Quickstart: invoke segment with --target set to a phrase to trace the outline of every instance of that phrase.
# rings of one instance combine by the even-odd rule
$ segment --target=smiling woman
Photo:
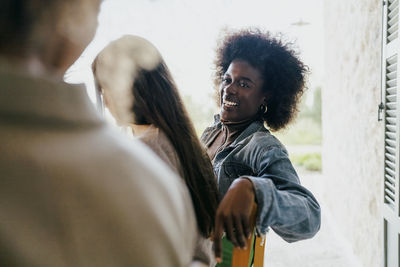
[[[217,211],[214,237],[216,257],[220,263],[222,255],[226,255],[225,246],[223,254],[221,239],[224,231],[234,246],[244,248],[248,237],[253,230],[249,228],[250,216],[254,202],[258,205],[256,228],[258,235],[264,235],[270,227],[288,242],[292,242],[313,237],[320,227],[320,207],[312,193],[302,186],[289,158],[285,148],[264,126],[264,121],[271,130],[283,129],[295,117],[297,105],[304,90],[306,67],[297,57],[287,44],[267,33],[256,30],[244,30],[231,33],[225,37],[217,50],[216,67],[216,82],[219,86],[220,115],[215,116],[215,123],[203,133],[202,140],[213,163],[222,200]]]
[[[263,84],[263,80],[260,72],[255,68],[251,66],[248,62],[241,60],[234,60],[230,65],[223,77],[221,85],[221,118],[225,123],[234,122],[240,122],[249,118],[256,114],[259,106],[264,105],[264,113],[266,98],[262,90]]]
[[[252,103],[263,109],[260,114],[271,130],[277,130],[281,129],[288,125],[295,116],[297,111],[297,106],[304,91],[305,79],[308,69],[298,58],[296,54],[290,47],[290,45],[285,43],[278,38],[273,37],[269,32],[263,33],[259,31],[244,30],[226,36],[222,43],[217,50],[217,56],[215,61],[216,69],[214,82],[220,89],[219,96],[224,97],[227,93],[222,92],[228,83],[232,78],[232,72],[235,67],[236,74],[245,75],[251,75],[248,77],[242,77],[238,84],[243,87],[252,84],[250,87],[261,89],[263,96],[258,100],[264,100],[260,103],[256,102]],[[256,114],[255,109],[252,107],[252,115]],[[264,107],[268,107],[268,112],[264,112]],[[254,79],[249,81],[249,77]],[[236,61],[240,61],[239,65]]]

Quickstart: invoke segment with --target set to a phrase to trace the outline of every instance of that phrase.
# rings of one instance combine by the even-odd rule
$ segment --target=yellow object
[[[249,261],[251,258],[251,249],[254,243],[254,256],[253,267],[263,267],[264,265],[265,238],[265,237],[257,237],[255,231],[253,231],[252,235],[247,241],[246,245],[247,249],[245,250],[238,248],[234,248],[232,258],[232,267],[245,267],[250,266]],[[256,217],[257,213],[257,205],[258,204],[254,203],[251,214],[250,219],[250,226],[253,230],[255,226]],[[254,237],[255,239],[255,245],[254,242]]]

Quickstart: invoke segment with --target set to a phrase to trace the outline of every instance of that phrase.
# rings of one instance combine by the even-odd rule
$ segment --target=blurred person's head
[[[185,181],[191,195],[200,231],[205,236],[209,236],[213,228],[218,199],[216,182],[210,160],[200,144],[171,74],[166,64],[157,49],[148,41],[138,36],[125,36],[112,42],[99,53],[95,59],[92,66],[98,92],[102,95],[105,103],[118,124],[123,125],[135,124],[142,125],[153,125],[162,130],[166,135],[176,151],[183,170],[182,177]]]
[[[0,40],[0,57],[4,58],[8,61],[24,63],[28,60],[33,60],[48,72],[53,72],[59,74],[63,74],[68,67],[77,59],[89,43],[93,38],[97,27],[97,17],[101,0],[2,0],[0,3]]]
[[[297,107],[305,87],[305,79],[308,69],[299,59],[288,43],[284,43],[281,39],[273,36],[268,32],[262,32],[258,30],[241,30],[225,34],[218,47],[215,63],[216,68],[215,81],[219,88],[218,92],[221,120],[226,123],[237,123],[257,118],[263,119],[270,129],[277,130],[284,128],[294,117],[297,111]]]

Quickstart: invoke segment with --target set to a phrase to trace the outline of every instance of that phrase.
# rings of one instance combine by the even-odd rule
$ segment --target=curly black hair
[[[245,29],[232,32],[227,32],[220,42],[216,50],[216,58],[214,62],[216,68],[214,81],[218,88],[224,74],[233,60],[244,60],[260,71],[264,80],[264,84],[262,89],[267,95],[267,103],[268,111],[263,115],[263,119],[271,130],[276,131],[286,127],[292,120],[295,116],[298,110],[297,108],[301,97],[305,89],[305,78],[309,70],[307,66],[301,62],[295,51],[291,48],[292,44],[283,42],[281,38],[275,37],[269,32],[263,32],[258,29]]]

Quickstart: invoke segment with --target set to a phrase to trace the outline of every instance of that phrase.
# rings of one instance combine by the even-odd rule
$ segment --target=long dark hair
[[[148,70],[140,69],[135,76],[132,92],[134,97],[134,103],[132,110],[135,116],[135,124],[152,124],[164,132],[173,146],[179,158],[183,173],[183,177],[189,190],[196,214],[198,227],[203,236],[209,237],[214,227],[215,215],[218,204],[218,191],[212,165],[195,132],[195,130],[185,108],[177,89],[176,85],[168,68],[163,59],[160,59],[160,62],[156,68],[152,70]],[[96,73],[96,58],[93,64],[93,72]]]

